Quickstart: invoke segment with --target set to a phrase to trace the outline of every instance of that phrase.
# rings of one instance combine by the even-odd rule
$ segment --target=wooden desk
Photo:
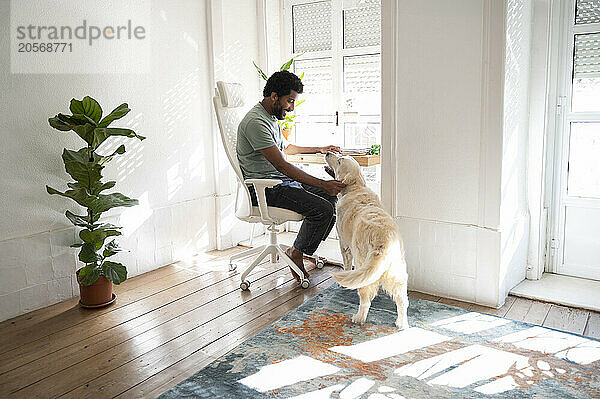
[[[295,163],[320,164],[325,164],[324,154],[297,154],[293,155],[286,155],[286,159],[290,162]],[[364,167],[376,165],[380,163],[380,155],[352,155],[353,158],[358,162],[360,166],[364,166]]]

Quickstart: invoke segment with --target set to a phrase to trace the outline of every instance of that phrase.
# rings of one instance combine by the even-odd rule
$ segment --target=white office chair
[[[283,181],[276,179],[250,179],[244,180],[239,164],[236,151],[237,129],[240,122],[239,110],[244,104],[243,100],[244,96],[243,87],[237,83],[226,83],[218,81],[213,102],[224,148],[229,161],[236,174],[238,182],[236,190],[235,213],[238,219],[251,223],[261,223],[266,226],[270,234],[270,244],[250,249],[232,256],[229,265],[231,271],[236,269],[234,261],[259,253],[259,254],[242,273],[240,288],[244,290],[249,290],[250,282],[246,280],[247,275],[267,256],[271,254],[271,262],[275,263],[279,257],[295,271],[300,278],[301,288],[308,288],[310,284],[298,267],[283,251],[287,247],[277,243],[277,226],[289,221],[301,221],[303,216],[295,212],[282,208],[267,206],[265,194],[265,188],[269,188],[281,183]],[[258,200],[258,206],[252,206],[250,193],[246,184],[253,184]],[[316,257],[315,261],[318,268],[323,268],[323,261]]]

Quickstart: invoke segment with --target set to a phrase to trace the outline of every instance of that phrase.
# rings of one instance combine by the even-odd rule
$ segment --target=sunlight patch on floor
[[[383,394],[381,393],[373,393],[369,395],[368,399],[406,399],[404,396],[394,393]]]
[[[375,383],[375,382],[369,379],[365,378],[359,378],[346,387],[343,391],[341,391],[339,395],[340,399],[355,399],[357,398],[369,390]]]
[[[336,392],[339,392],[339,399],[351,399],[360,397],[375,385],[375,381],[370,380],[366,378],[359,378],[346,387],[345,384],[338,384],[292,397],[291,399],[327,399],[338,396],[332,395]],[[393,392],[398,390],[392,387],[383,385],[383,386],[378,387],[378,393],[371,393],[368,397],[368,399],[405,399],[405,397]]]
[[[442,342],[452,339],[451,338],[434,332],[417,328],[409,328],[409,329],[358,344],[349,346],[336,346],[329,349],[332,351],[337,352],[365,362],[371,362],[383,359]]]
[[[470,334],[493,328],[510,323],[510,320],[474,312],[473,312],[439,321],[431,324],[434,326],[441,327],[453,331],[461,333]]]
[[[488,395],[500,393],[514,389],[518,388],[518,384],[517,384],[512,376],[505,376],[489,383],[483,385],[479,387],[475,388],[475,391]]]
[[[240,380],[239,382],[262,393],[285,386],[327,375],[336,373],[340,368],[319,361],[306,356],[300,356],[295,358],[264,366],[256,373]]]
[[[537,326],[524,330],[496,339],[496,341],[506,343],[511,343],[517,347],[546,353],[550,353],[559,358],[569,360],[582,365],[591,363],[600,359],[600,342],[573,335]]]
[[[289,399],[329,399],[332,393],[339,391],[344,388],[344,384],[338,384],[333,386],[313,391],[296,396]]]
[[[519,370],[529,368],[529,362],[527,357],[479,345],[472,345],[467,347],[456,350],[410,364],[395,370],[396,375],[413,377],[422,380],[432,377],[437,374],[443,373],[427,382],[432,385],[442,385],[459,388],[463,388],[480,381],[484,381],[491,378],[504,375],[513,367]],[[507,385],[502,385],[495,388],[503,388]]]

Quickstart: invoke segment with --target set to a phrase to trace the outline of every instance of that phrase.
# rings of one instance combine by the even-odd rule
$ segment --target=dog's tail
[[[346,271],[333,274],[333,277],[338,281],[341,286],[351,289],[355,289],[367,286],[377,281],[389,267],[395,256],[399,256],[402,254],[396,254],[395,248],[391,249],[374,251],[368,255],[364,265],[360,265],[358,270]]]

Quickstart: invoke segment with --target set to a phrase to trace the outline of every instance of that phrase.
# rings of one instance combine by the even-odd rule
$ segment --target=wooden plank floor
[[[224,251],[216,251],[196,257],[193,261],[170,265],[131,279],[115,288],[118,298],[116,303],[108,308],[92,311],[78,308],[76,298],[0,323],[0,397],[27,398],[140,398],[155,397],[186,378],[332,284],[330,273],[337,268],[331,266],[311,271],[311,287],[303,291],[293,279],[287,267],[265,264],[264,268],[258,268],[248,277],[252,283],[250,292],[240,292],[239,287],[239,273],[227,271],[228,256],[243,249],[239,247]],[[411,291],[411,296],[585,335],[600,338],[600,313],[590,312],[510,296],[502,309],[492,309]]]

